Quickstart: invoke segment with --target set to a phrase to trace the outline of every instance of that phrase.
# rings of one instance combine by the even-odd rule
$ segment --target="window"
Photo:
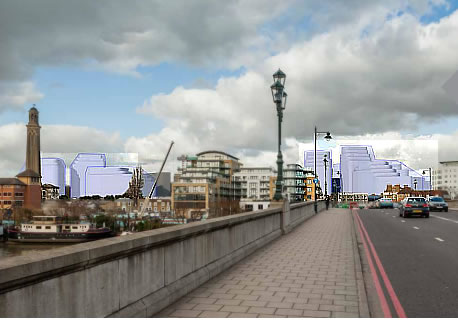
[[[5,192],[4,191],[3,196],[8,196],[8,194],[9,193]]]
[[[77,229],[77,226],[72,226],[72,229]]]
[[[262,210],[263,208],[263,204],[258,204],[258,210]]]
[[[46,226],[45,229],[50,230],[51,228],[51,226]]]
[[[36,226],[36,229],[41,229],[43,227],[39,226]]]

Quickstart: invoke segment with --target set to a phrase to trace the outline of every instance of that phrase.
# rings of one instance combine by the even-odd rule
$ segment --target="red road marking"
[[[391,318],[392,316],[386,299],[384,294],[379,280],[371,257],[370,252],[363,234],[360,224],[361,224],[357,218],[357,223],[359,232],[361,236],[362,241],[366,254],[368,261],[369,267],[371,271],[371,273],[380,302],[382,309],[385,318]],[[358,212],[354,211],[353,212],[354,216],[356,217]]]
[[[391,299],[395,309],[397,313],[400,318],[406,318],[406,314],[390,282],[379,257],[371,240],[364,225],[357,212],[355,214],[367,239],[368,242],[376,263],[382,277],[384,283]]]

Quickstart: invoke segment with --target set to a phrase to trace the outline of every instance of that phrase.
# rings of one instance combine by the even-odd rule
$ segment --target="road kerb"
[[[358,283],[358,291],[361,309],[360,313],[360,317],[383,318],[384,316],[373,281],[372,274],[369,267],[368,262],[363,246],[362,240],[357,228],[357,223],[351,209],[350,210],[350,214],[352,218],[353,224],[352,228],[355,241],[355,260],[358,259],[356,270],[360,269],[362,273],[362,284],[360,287],[360,278],[357,279]],[[363,313],[367,313],[369,316],[363,316]]]
[[[358,238],[358,234],[355,226],[355,222],[351,210],[350,211],[350,215],[352,218],[353,223],[352,226],[352,234],[353,246],[355,265],[355,270],[357,285],[359,305],[360,309],[359,313],[361,318],[368,318],[371,316],[370,313],[368,301],[367,297],[367,293],[363,272],[362,261],[360,255],[360,250],[358,244],[360,243],[357,238]]]

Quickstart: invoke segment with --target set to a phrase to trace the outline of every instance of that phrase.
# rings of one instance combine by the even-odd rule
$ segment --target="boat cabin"
[[[62,223],[62,217],[52,216],[33,216],[33,220],[29,223],[25,223],[21,224],[21,231],[24,232],[49,233],[62,233],[60,232],[69,233],[78,233],[90,231],[91,223]]]

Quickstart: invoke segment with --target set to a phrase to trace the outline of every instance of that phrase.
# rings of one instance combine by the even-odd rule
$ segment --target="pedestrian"
[[[326,201],[326,210],[328,210],[330,201],[329,198],[328,194],[326,197],[325,203]]]

